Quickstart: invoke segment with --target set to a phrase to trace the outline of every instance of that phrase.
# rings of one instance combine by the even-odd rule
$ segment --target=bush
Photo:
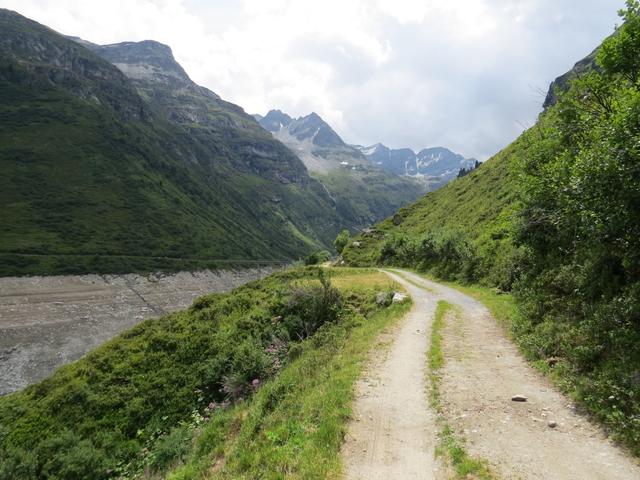
[[[314,252],[305,258],[304,263],[305,265],[310,266],[317,265],[323,263],[327,261],[331,258],[331,254],[325,250],[322,250]]]
[[[338,254],[340,255],[341,254],[348,243],[350,238],[350,234],[349,230],[344,229],[346,230],[342,230],[340,234],[338,235],[334,241],[334,245]]]
[[[435,230],[428,233],[419,239],[413,239],[403,235],[393,237],[386,240],[381,249],[379,262],[396,266],[417,268],[423,271],[431,271],[443,279],[455,279],[467,281],[474,281],[477,277],[478,259],[472,247],[462,234],[445,230]]]
[[[180,426],[172,429],[168,435],[163,435],[154,446],[154,450],[149,459],[149,466],[154,473],[163,472],[168,470],[172,466],[185,459],[190,450],[192,430],[187,426]]]

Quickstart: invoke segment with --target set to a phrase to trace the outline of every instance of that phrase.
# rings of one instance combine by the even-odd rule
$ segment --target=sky
[[[126,0],[0,0],[0,7],[9,8],[65,34],[102,44],[151,39],[170,45],[175,56],[193,80],[252,113],[264,114],[274,107],[296,117],[315,111],[331,124],[346,142],[367,145],[380,142],[392,148],[445,146],[464,155],[485,160],[515,139],[521,131],[536,122],[549,83],[590,52],[615,29],[622,0]]]

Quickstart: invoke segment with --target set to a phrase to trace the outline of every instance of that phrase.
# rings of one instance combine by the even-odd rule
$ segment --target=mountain
[[[424,177],[429,180],[432,185],[437,186],[444,185],[456,177],[461,169],[467,169],[475,164],[476,160],[472,158],[468,159],[444,147],[426,148],[416,154],[413,150],[407,148],[397,149],[391,149],[380,143],[368,147],[356,146],[359,151],[373,164],[391,173],[414,177]]]
[[[334,130],[318,115],[314,113],[295,119],[278,110],[270,110],[266,116],[258,118],[260,125],[292,150],[305,164],[311,172],[325,174],[334,170],[360,166],[364,167],[369,165],[366,159],[356,148],[346,144]]]
[[[342,255],[348,265],[390,265],[410,267],[447,279],[493,287],[494,293],[478,288],[469,289],[484,297],[513,291],[513,313],[506,315],[512,335],[527,358],[532,360],[610,431],[613,437],[627,445],[636,455],[640,455],[640,315],[640,156],[637,145],[640,140],[640,77],[638,65],[640,53],[640,7],[637,2],[628,2],[623,24],[597,50],[553,83],[538,122],[508,147],[470,173],[429,194],[350,241]]]
[[[359,150],[345,143],[329,124],[315,113],[295,119],[278,110],[271,110],[264,116],[258,115],[254,116],[261,126],[295,153],[306,166],[312,176],[323,184],[326,190],[335,201],[336,209],[341,218],[345,220],[345,227],[354,230],[362,229],[388,216],[402,206],[414,201],[425,192],[424,185],[419,182],[390,173],[372,165]]]
[[[152,41],[101,46],[70,39],[16,13],[4,9],[0,11],[0,174],[0,275],[18,274],[127,271],[215,266],[223,262],[268,259],[284,260],[298,257],[322,246],[328,246],[344,223],[324,185],[310,177],[302,162],[241,109],[193,82],[175,60],[169,47]]]
[[[596,49],[587,56],[576,63],[573,68],[564,74],[558,77],[551,83],[544,101],[543,108],[546,109],[556,104],[558,99],[558,93],[568,90],[571,80],[591,71],[597,70],[598,68],[596,60],[598,49]]]

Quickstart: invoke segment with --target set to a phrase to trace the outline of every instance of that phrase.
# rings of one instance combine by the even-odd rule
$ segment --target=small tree
[[[343,251],[350,239],[350,233],[348,229],[343,229],[334,241],[334,245],[336,250],[338,254],[342,254]]]

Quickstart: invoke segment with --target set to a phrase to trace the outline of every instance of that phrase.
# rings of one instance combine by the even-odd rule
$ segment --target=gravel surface
[[[442,343],[446,363],[442,371],[441,398],[447,420],[467,441],[467,449],[470,454],[488,460],[501,479],[579,480],[625,480],[640,479],[640,467],[637,460],[628,455],[609,440],[600,428],[578,413],[572,401],[558,391],[526,362],[484,305],[454,289],[426,280],[410,272],[402,272],[404,277],[425,287],[420,296],[433,301],[444,300],[459,307],[460,315],[448,315]]]

